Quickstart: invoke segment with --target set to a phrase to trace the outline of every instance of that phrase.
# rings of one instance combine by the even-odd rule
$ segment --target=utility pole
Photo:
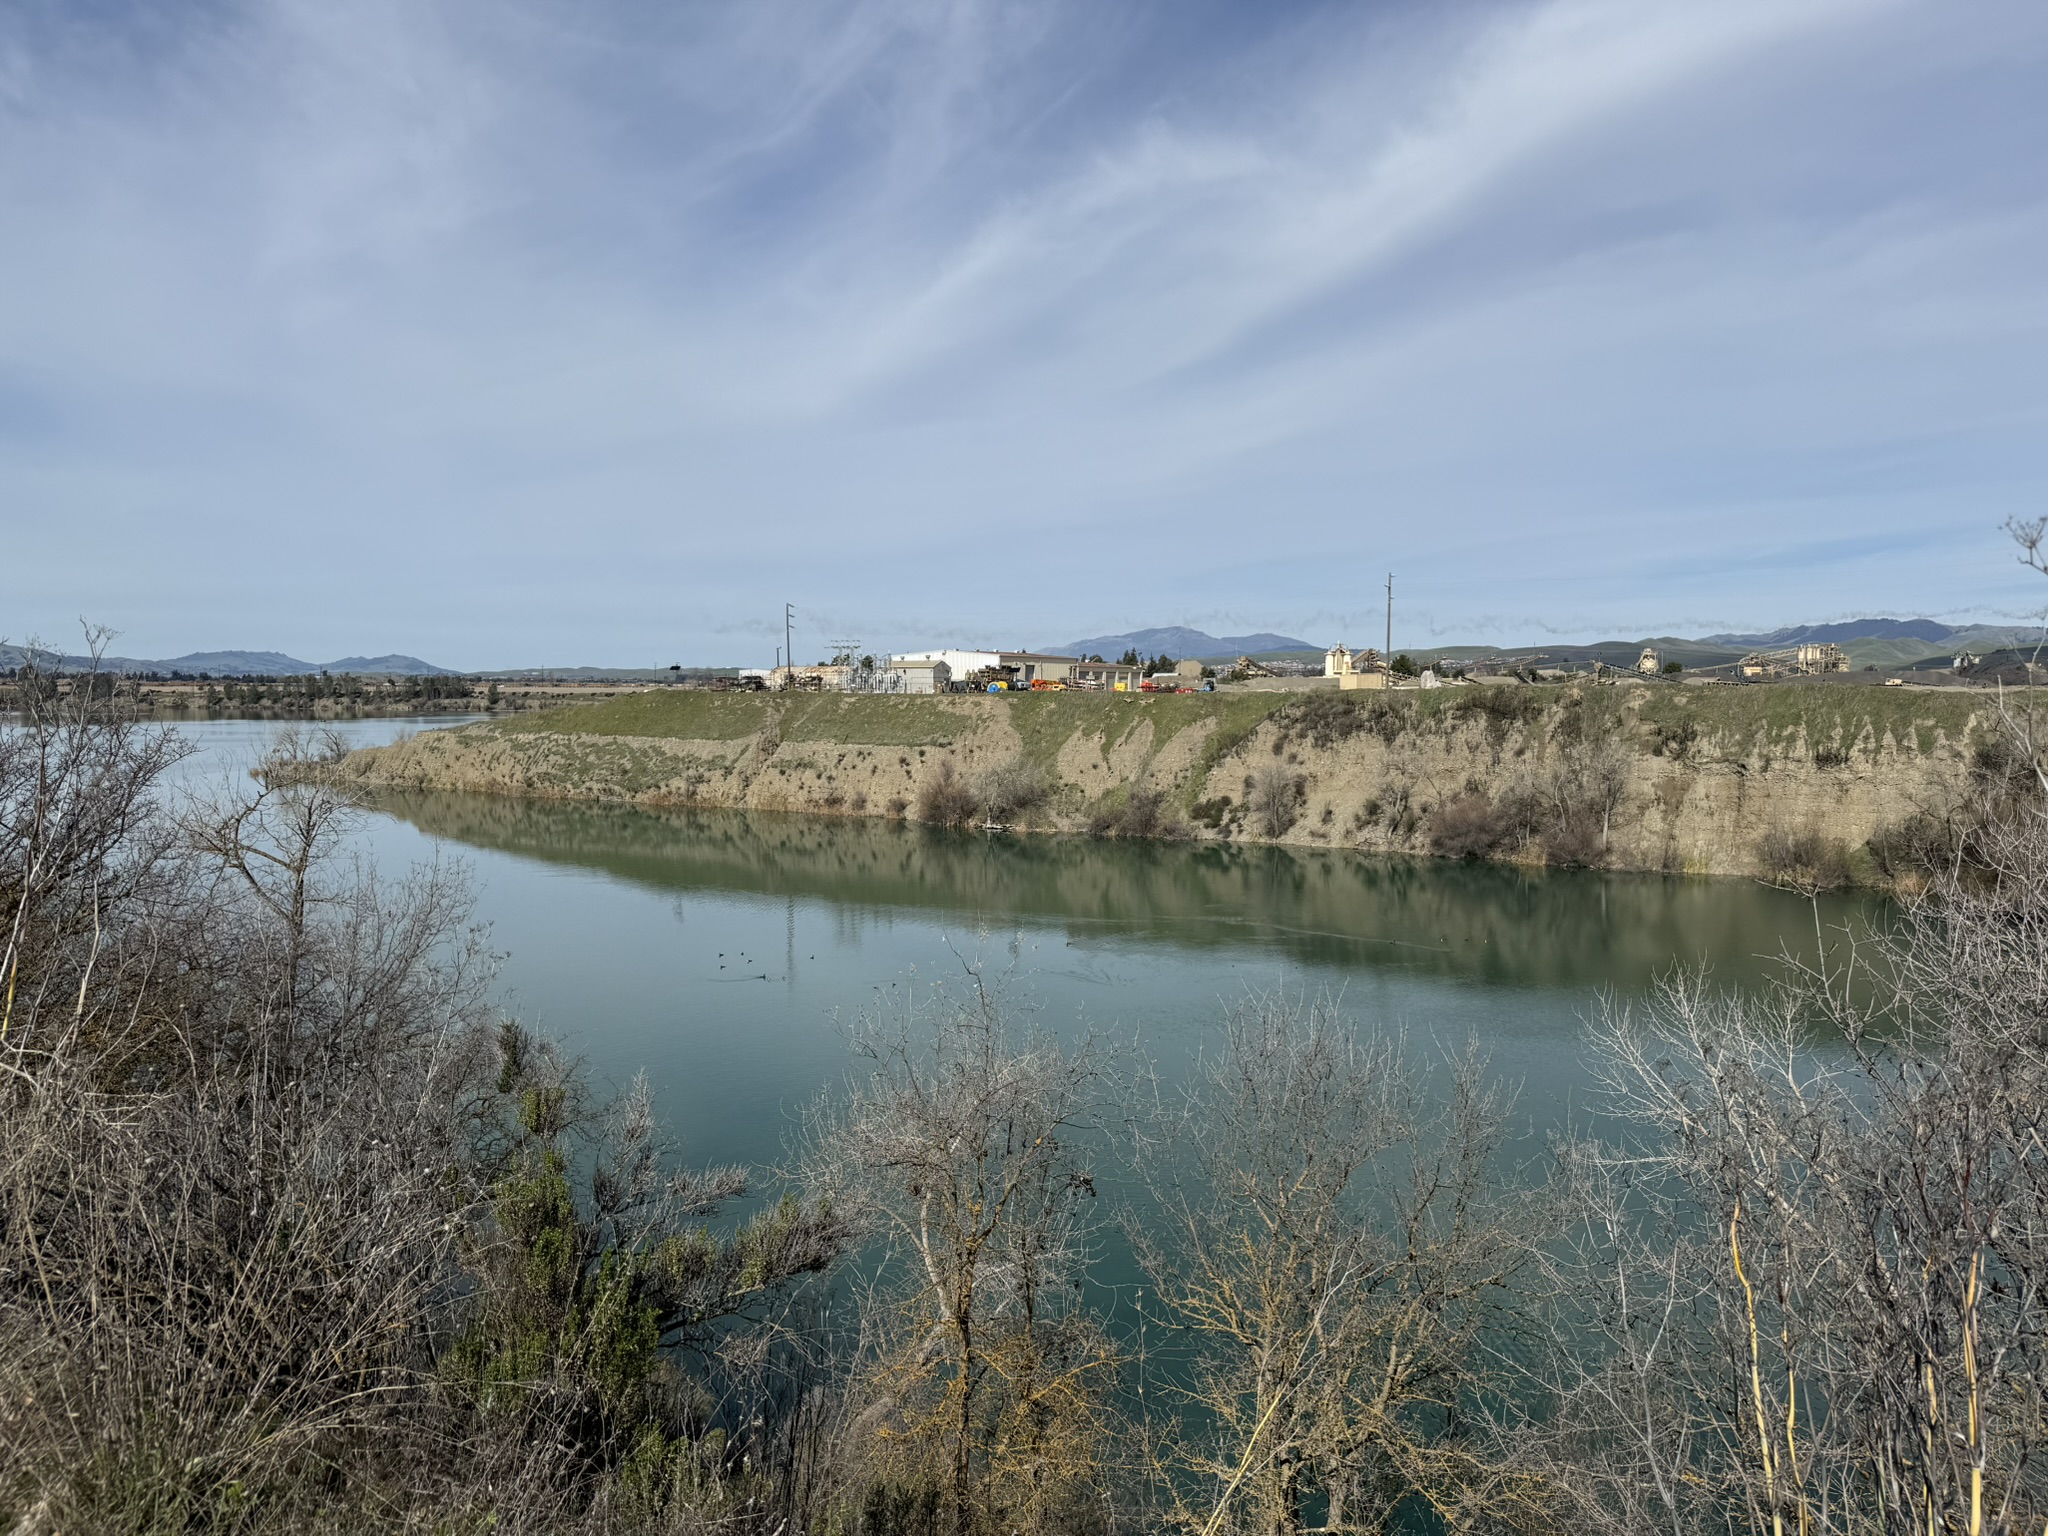
[[[1394,576],[1389,572],[1386,585],[1386,649],[1383,655],[1383,665],[1390,670],[1393,656],[1391,641],[1391,618]]]
[[[793,605],[785,602],[785,641],[784,654],[787,666],[791,669],[791,677],[793,681],[794,656],[792,639],[793,627]]]

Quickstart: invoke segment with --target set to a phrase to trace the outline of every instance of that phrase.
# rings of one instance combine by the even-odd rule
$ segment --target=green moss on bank
[[[1155,751],[1190,726],[1213,720],[1216,724],[1204,766],[1216,759],[1215,743],[1223,738],[1235,747],[1289,699],[1287,694],[1139,694],[1043,692],[987,701],[994,707],[1008,710],[1007,718],[1022,740],[1022,755],[1051,775],[1061,750],[1072,738],[1101,736],[1105,751],[1112,751],[1130,734],[1149,722]]]
[[[925,697],[804,694],[718,693],[689,690],[663,690],[620,696],[598,702],[523,716],[494,726],[510,734],[544,734],[719,741],[741,740],[770,730],[781,741],[823,741],[892,746],[946,745],[973,726],[959,709],[974,700]]]
[[[737,741],[762,735],[784,743],[823,742],[896,747],[946,746],[998,718],[1017,730],[1024,756],[1050,774],[1069,740],[1099,736],[1108,751],[1149,722],[1155,749],[1193,725],[1214,722],[1191,786],[1272,717],[1310,739],[1340,738],[1365,729],[1392,736],[1432,721],[1479,721],[1498,734],[1514,728],[1594,734],[1617,728],[1630,707],[1639,713],[1638,747],[1681,739],[1744,749],[1763,732],[1772,743],[1789,744],[1803,728],[1808,745],[1853,745],[1866,730],[1880,743],[1889,734],[1902,748],[1926,752],[1941,738],[1960,745],[1988,703],[1979,692],[1778,684],[1725,688],[1479,687],[1391,693],[1271,692],[1144,696],[1046,692],[1007,697],[975,696],[778,695],[661,690],[493,722],[484,729],[514,735]]]
[[[1929,752],[1941,738],[1960,746],[1971,731],[1973,718],[1992,707],[1984,694],[1972,690],[1787,683],[1733,687],[1681,687],[1644,690],[1639,720],[1670,737],[1689,733],[1694,739],[1745,747],[1763,733],[1771,743],[1789,746],[1803,728],[1808,747],[1852,747],[1867,729],[1880,745],[1888,733],[1902,750]]]

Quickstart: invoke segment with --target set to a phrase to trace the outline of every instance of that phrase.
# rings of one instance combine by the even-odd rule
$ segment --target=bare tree
[[[1697,976],[1673,979],[1645,1009],[1608,1008],[1595,1035],[1615,1133],[1572,1150],[1588,1201],[1581,1274],[1604,1291],[1572,1323],[1558,1431],[1578,1438],[1571,1454],[1588,1528],[1637,1529],[1642,1497],[1655,1488],[1657,1524],[1678,1533],[1745,1523],[1758,1530],[2006,1533],[2039,1528],[2048,1517],[2042,1405],[2048,1270],[2048,812],[2030,771],[1986,783],[1978,812],[1956,822],[1951,854],[1930,884],[1871,933],[1843,932],[1763,996],[1732,997]],[[1634,1489],[1607,1469],[1639,1469]]]
[[[1076,1296],[1089,1248],[1095,1115],[1103,1099],[1105,1063],[1092,1043],[1067,1048],[1046,1034],[1013,1030],[978,968],[970,967],[964,983],[861,1018],[851,1037],[858,1066],[842,1099],[821,1104],[808,1130],[806,1180],[886,1248],[893,1265],[881,1284],[871,1382],[881,1467],[895,1463],[942,1489],[945,1528],[960,1535],[979,1530],[1071,1530],[1098,1467],[1101,1402],[1114,1374],[1111,1350]]]
[[[1527,1252],[1527,1198],[1498,1176],[1509,1098],[1474,1057],[1441,1063],[1441,1085],[1408,1057],[1398,1037],[1359,1033],[1327,1000],[1306,1004],[1271,995],[1252,999],[1226,1017],[1218,1050],[1205,1061],[1173,1137],[1152,1165],[1158,1220],[1137,1226],[1133,1236],[1167,1321],[1189,1332],[1197,1358],[1184,1390],[1193,1412],[1163,1465],[1177,1526],[1204,1532],[1382,1531],[1408,1500],[1419,1499],[1459,1526],[1536,1496],[1491,1453],[1474,1401],[1492,1375],[1484,1342]]]

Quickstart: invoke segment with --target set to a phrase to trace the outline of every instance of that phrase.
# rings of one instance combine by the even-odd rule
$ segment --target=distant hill
[[[469,675],[486,680],[586,682],[674,681],[682,678],[736,677],[740,668],[699,666],[643,668],[583,665],[505,668],[480,671]]]
[[[101,658],[101,669],[121,673],[206,673],[213,676],[291,676],[335,673],[429,676],[449,676],[458,674],[410,655],[394,654],[375,657],[352,656],[324,663],[302,661],[282,653],[253,651],[215,651],[189,654],[169,659],[145,659],[111,656]],[[38,650],[37,659],[43,665],[69,671],[82,670],[91,664],[89,658]],[[20,666],[28,654],[22,647],[0,645],[0,666]]]
[[[1774,648],[1809,643],[1839,643],[1860,639],[1924,641],[1937,646],[1947,642],[1960,632],[1954,627],[1928,619],[1867,618],[1817,625],[1788,626],[1768,633],[1752,634],[1720,634],[1703,637],[1703,644]]]
[[[1743,649],[1778,649],[1805,643],[1832,643],[1840,645],[1855,668],[1875,667],[1880,670],[1946,663],[1957,650],[1983,652],[2008,646],[2029,644],[2041,638],[2040,626],[1971,625],[1958,627],[1927,619],[1904,620],[1877,618],[1783,628],[1766,634],[1709,636],[1702,644],[1723,644]]]
[[[1292,651],[1320,651],[1325,648],[1303,640],[1271,633],[1218,637],[1198,630],[1175,626],[1083,639],[1050,648],[1053,653],[1065,655],[1102,655],[1112,660],[1132,648],[1148,657],[1164,653],[1177,659],[1233,659],[1239,656]]]

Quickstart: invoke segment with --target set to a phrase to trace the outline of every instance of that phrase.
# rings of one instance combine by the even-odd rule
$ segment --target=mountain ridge
[[[1268,632],[1220,637],[1184,626],[1164,626],[1074,641],[1050,649],[1056,654],[1100,654],[1111,659],[1132,648],[1147,656],[1164,654],[1183,659],[1217,659],[1279,651],[1321,651],[1324,647],[1291,637]]]
[[[156,660],[106,655],[98,660],[98,670],[117,673],[175,673],[226,676],[299,676],[326,673],[420,676],[453,676],[461,674],[406,654],[394,653],[374,657],[352,656],[328,662],[307,662],[276,651],[225,650],[197,652],[174,658]],[[65,671],[83,671],[94,665],[90,657],[62,654],[38,647],[34,654],[39,664]],[[18,645],[0,645],[0,665],[18,667],[30,658],[28,649]]]
[[[1700,643],[1737,646],[1778,647],[1808,643],[1833,643],[1861,639],[1911,639],[1939,645],[1962,633],[1963,629],[1928,619],[1898,619],[1874,617],[1813,625],[1784,626],[1771,632],[1746,634],[1726,633],[1700,637]]]

